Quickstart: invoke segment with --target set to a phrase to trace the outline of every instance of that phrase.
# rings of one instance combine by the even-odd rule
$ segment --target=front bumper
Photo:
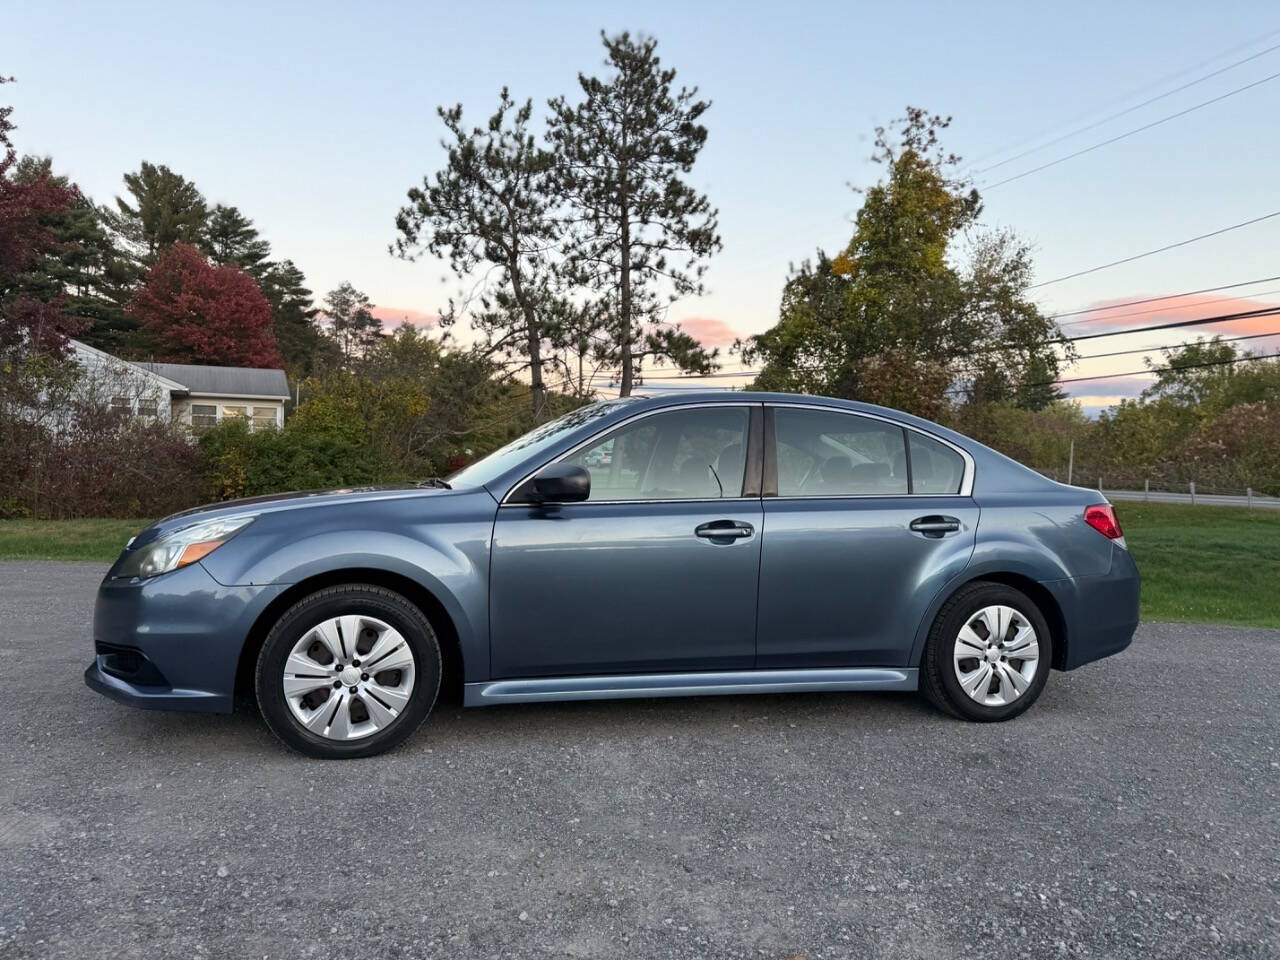
[[[129,682],[106,671],[103,666],[104,657],[99,656],[84,672],[85,684],[97,692],[119,702],[143,709],[206,712],[229,712],[231,708],[231,697],[206,690],[178,689],[165,685],[148,685]]]
[[[286,587],[282,585],[226,586],[217,583],[199,563],[147,580],[104,580],[97,594],[94,616],[95,661],[84,671],[86,685],[117,701],[142,708],[229,713],[233,704],[238,663],[247,636],[261,612]]]

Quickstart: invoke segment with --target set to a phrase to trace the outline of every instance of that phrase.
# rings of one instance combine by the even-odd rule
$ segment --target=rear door
[[[761,559],[756,665],[762,668],[829,666],[905,666],[919,621],[940,587],[963,568],[973,551],[979,509],[970,496],[972,467],[967,455],[943,441],[890,420],[825,408],[781,404],[767,408],[765,425],[764,534]]]
[[[628,422],[560,459],[586,467],[593,479],[589,501],[554,505],[503,503],[495,522],[491,564],[491,659],[494,678],[752,668],[755,656],[756,596],[760,562],[762,409],[759,403],[739,402],[660,410]]]

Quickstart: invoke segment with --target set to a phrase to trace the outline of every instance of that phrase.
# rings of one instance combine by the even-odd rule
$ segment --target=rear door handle
[[[947,533],[958,531],[961,526],[960,521],[953,517],[933,515],[915,519],[909,524],[909,528],[915,532],[921,533],[930,538],[940,538]]]
[[[730,542],[734,540],[749,537],[753,534],[754,530],[751,524],[739,521],[725,519],[703,523],[696,527],[694,532],[696,536],[716,542]]]

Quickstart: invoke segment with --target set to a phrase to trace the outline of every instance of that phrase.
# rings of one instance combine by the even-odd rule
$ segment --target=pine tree
[[[16,166],[15,179],[23,183],[32,183],[46,177],[71,196],[70,202],[58,212],[46,215],[45,221],[55,239],[54,252],[45,262],[41,275],[44,281],[62,292],[66,313],[80,321],[79,339],[110,352],[121,352],[135,327],[124,312],[132,289],[141,277],[141,271],[127,251],[120,248],[115,237],[107,228],[101,210],[79,192],[67,178],[53,175],[51,158],[24,157]]]
[[[297,376],[309,376],[319,368],[337,359],[337,345],[320,330],[316,321],[319,311],[314,305],[312,291],[305,286],[305,277],[291,260],[265,264],[259,284],[271,308],[275,336],[286,370]]]
[[[366,355],[381,340],[382,330],[381,322],[371,313],[373,305],[366,293],[358,290],[350,283],[345,281],[326,295],[322,310],[329,323],[331,333],[338,346],[341,357],[348,364]]]
[[[208,213],[205,199],[195,185],[164,165],[156,165],[143,161],[138,172],[125,174],[123,179],[133,202],[117,196],[116,200],[117,210],[111,214],[112,225],[145,263],[151,263],[164,248],[175,243],[196,244],[200,242]]]
[[[509,371],[528,369],[531,382],[531,400],[536,421],[545,402],[543,367],[549,347],[547,322],[541,309],[554,298],[555,278],[550,259],[557,237],[549,178],[555,158],[538,144],[528,128],[532,110],[531,100],[518,107],[503,87],[497,109],[484,127],[465,128],[461,105],[437,110],[449,133],[446,166],[407,193],[411,204],[401,209],[395,221],[401,235],[392,249],[409,260],[423,250],[447,258],[456,273],[465,277],[481,266],[496,268],[493,282],[484,288],[472,316],[473,327],[485,336],[488,355],[505,357]],[[461,308],[451,301],[444,323],[451,323]]]
[[[258,278],[262,277],[271,253],[269,242],[261,238],[251,219],[246,218],[237,207],[218,204],[210,211],[204,224],[199,246],[216,264],[236,266]]]
[[[714,359],[691,338],[665,322],[663,304],[681,296],[702,294],[706,259],[721,249],[716,210],[681,177],[689,173],[707,138],[707,129],[698,121],[711,104],[697,99],[697,88],[672,91],[675,70],[661,68],[654,38],[635,40],[626,32],[614,37],[601,34],[612,75],[605,80],[578,74],[584,100],[572,106],[563,97],[552,100],[549,138],[558,155],[558,186],[572,208],[568,250],[570,277],[605,294],[616,312],[610,333],[621,374],[621,395],[630,394],[640,362],[647,356],[669,359],[682,369],[707,371]]]

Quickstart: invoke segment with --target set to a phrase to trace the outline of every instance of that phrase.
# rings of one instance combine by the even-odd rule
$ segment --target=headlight
[[[116,576],[123,578],[135,577],[148,578],[195,563],[207,555],[253,521],[254,516],[237,516],[202,521],[169,533],[128,555],[117,571]]]

